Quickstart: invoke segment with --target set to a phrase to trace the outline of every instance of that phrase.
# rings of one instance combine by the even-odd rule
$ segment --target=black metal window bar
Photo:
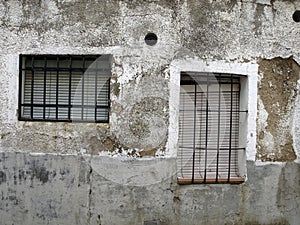
[[[109,122],[109,106],[111,63],[111,55],[20,55],[19,99],[19,112],[18,116],[19,120],[32,121],[54,121],[71,122],[78,121],[104,123]]]
[[[180,105],[179,141],[178,164],[179,168],[178,177],[178,183],[184,184],[195,183],[240,183],[244,181],[239,172],[239,160],[245,152],[245,148],[239,146],[239,114],[248,112],[240,110],[240,76],[229,74],[181,72]]]

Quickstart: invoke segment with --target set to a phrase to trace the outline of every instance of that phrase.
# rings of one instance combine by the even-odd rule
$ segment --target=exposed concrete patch
[[[282,176],[287,165],[291,164],[294,169],[300,166],[296,163],[263,163],[247,162],[248,174],[249,179],[246,184],[246,190],[247,188],[246,197],[247,198],[246,203],[247,213],[245,214],[244,221],[245,224],[266,224],[270,225],[275,224],[279,225],[281,224],[288,225],[295,224],[294,218],[290,217],[287,212],[283,212],[281,208],[278,204],[278,193],[281,193],[283,190],[283,186],[277,184],[282,184],[282,182],[286,184]],[[294,179],[293,175],[289,174],[288,183]],[[299,209],[294,208],[291,212],[299,212]],[[255,207],[249,206],[256,201]],[[291,192],[295,193],[299,192],[297,191],[292,190]]]
[[[277,198],[276,202],[279,209],[283,214],[287,214],[288,216],[288,221],[290,221],[290,224],[294,224],[299,223],[299,218],[300,198],[299,194],[296,196],[291,196],[291,193],[300,193],[300,180],[299,176],[300,172],[300,166],[299,164],[287,163],[283,168],[281,173],[278,185],[279,187],[277,193]]]
[[[87,191],[90,183],[89,164],[87,158],[71,156],[65,156],[41,154],[37,154],[33,155],[20,153],[5,153],[1,152],[0,157],[1,161],[0,165],[0,169],[6,176],[1,176],[0,191],[0,210],[1,224],[5,225],[12,224],[21,224],[25,225],[42,224],[87,224],[88,215],[87,210],[88,195]]]
[[[11,153],[1,153],[0,171],[6,174],[0,185],[0,213],[2,224],[7,225],[12,224],[21,225],[56,224],[117,225],[121,224],[128,225],[150,224],[169,225],[196,224],[200,225],[229,224],[243,225],[247,224],[286,225],[298,225],[300,212],[299,202],[299,179],[300,165],[296,163],[255,163],[251,161],[247,161],[248,179],[246,183],[238,185],[176,185],[176,159],[160,159],[124,161],[117,159],[95,156],[91,157],[39,154]],[[48,180],[44,183],[35,175],[25,172],[30,170],[34,164],[37,173],[44,174],[44,167],[49,173]]]
[[[299,74],[300,68],[292,58],[286,59],[277,58],[269,60],[261,60],[259,63],[259,72],[262,77],[259,84],[258,94],[260,99],[259,103],[258,128],[257,159],[265,161],[293,161],[296,157],[293,147],[292,128],[292,121],[295,105],[295,101],[298,91],[297,82],[299,78]]]

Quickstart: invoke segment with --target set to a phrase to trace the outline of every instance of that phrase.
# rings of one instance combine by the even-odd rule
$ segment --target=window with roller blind
[[[18,114],[19,120],[32,121],[46,121],[85,122],[107,123],[109,120],[109,107],[111,64],[111,55],[20,55],[19,99],[19,107]]]
[[[243,76],[229,74],[182,72],[180,84],[179,135],[178,166],[178,183],[184,184],[197,183],[240,183],[244,181],[243,174],[240,170],[241,160],[245,154],[245,147],[240,144],[240,117],[246,115],[248,110],[242,110],[240,106],[240,96],[241,88],[240,81]]]

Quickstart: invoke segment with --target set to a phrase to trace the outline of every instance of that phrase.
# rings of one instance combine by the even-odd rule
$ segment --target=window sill
[[[177,183],[180,184],[215,184],[223,184],[227,183],[232,184],[239,184],[245,182],[245,179],[240,177],[241,178],[237,177],[238,178],[230,178],[229,180],[226,178],[221,178],[217,179],[213,178],[205,178],[207,179],[201,178],[195,178],[193,181],[192,178],[177,178]]]

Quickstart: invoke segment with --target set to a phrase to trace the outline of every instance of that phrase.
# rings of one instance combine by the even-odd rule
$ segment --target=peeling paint
[[[300,2],[296,0],[201,0],[184,0],[180,1],[166,0],[109,0],[97,1],[61,0],[8,0],[0,2],[0,75],[0,217],[3,224],[98,224],[154,224],[158,225],[205,224],[282,224],[299,225],[299,184],[300,130],[299,64],[300,60],[299,27],[292,19],[293,12],[300,9]],[[196,69],[205,72],[218,72],[240,74],[250,74],[248,84],[255,84],[258,77],[258,97],[254,86],[248,97],[249,102],[257,104],[257,121],[241,128],[247,131],[244,140],[247,144],[247,181],[240,185],[193,185],[181,186],[176,183],[176,156],[178,132],[178,103],[176,99],[179,81],[173,77],[172,72],[182,69],[176,62],[189,61],[187,70]],[[110,90],[110,120],[108,124],[76,123],[25,122],[17,120],[18,101],[19,53],[30,54],[111,54],[113,60]],[[154,32],[159,39],[155,46],[146,45],[144,39],[148,32]],[[248,120],[253,122],[256,117],[256,108],[246,104]],[[256,78],[257,68],[259,63],[259,73]]]
[[[257,159],[265,161],[292,161],[296,159],[295,152],[293,148],[292,127],[292,121],[298,89],[297,83],[299,79],[299,74],[300,68],[296,62],[292,58],[286,59],[275,58],[270,60],[261,60],[259,69],[262,74],[258,89],[259,99],[258,133],[257,154]]]

